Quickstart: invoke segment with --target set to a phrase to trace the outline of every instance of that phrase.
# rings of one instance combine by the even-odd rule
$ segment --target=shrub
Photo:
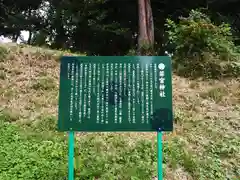
[[[5,48],[0,46],[0,62],[4,62],[6,57],[8,53],[8,50]]]
[[[155,49],[151,48],[146,45],[141,47],[141,51],[140,52],[136,49],[131,49],[127,52],[126,56],[139,56],[137,55],[146,56],[154,56],[158,55],[157,51]]]
[[[234,64],[229,65],[229,61],[236,62],[234,61],[239,61],[239,54],[238,48],[234,45],[233,41],[233,37],[231,32],[231,28],[228,24],[224,23],[220,25],[215,25],[208,16],[200,12],[201,11],[192,10],[187,18],[181,17],[178,24],[168,18],[166,24],[168,30],[167,31],[169,38],[168,45],[175,47],[173,52],[174,56],[174,67],[179,74],[182,75],[194,77],[199,76],[204,76],[214,78],[221,76],[225,76],[234,75],[231,70],[236,68]]]
[[[48,77],[44,77],[44,78],[37,79],[36,82],[33,83],[32,88],[35,90],[51,90],[56,88],[56,87],[55,83],[53,79]]]

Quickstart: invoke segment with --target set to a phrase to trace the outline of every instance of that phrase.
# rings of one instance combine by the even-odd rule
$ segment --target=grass
[[[19,179],[23,177],[30,180],[33,179],[57,179],[59,180],[67,178],[67,142],[65,136],[54,131],[54,128],[48,128],[53,124],[51,118],[42,119],[38,125],[24,126],[14,125],[1,119],[0,129],[2,134],[0,141],[2,148],[0,161],[2,165],[0,169],[0,178],[8,180],[13,179]],[[156,172],[156,156],[156,141],[153,145],[151,141],[144,139],[138,139],[134,144],[130,144],[128,138],[119,134],[107,133],[103,133],[99,136],[92,133],[87,135],[77,138],[77,144],[75,154],[75,169],[76,179],[93,179],[97,178],[104,179],[151,179]],[[206,162],[198,158],[188,151],[185,143],[180,138],[174,138],[170,141],[165,141],[163,151],[164,155],[164,167],[168,166],[172,169],[176,170],[181,167],[192,176],[196,178],[207,178],[205,173],[200,172],[205,170],[201,167],[205,167],[209,170],[216,168],[215,163],[210,160]],[[218,168],[218,179],[224,179],[224,173]],[[215,172],[212,172],[207,175],[210,175]]]
[[[0,155],[0,179],[10,180],[27,179],[62,179],[65,175],[64,171],[59,170],[65,166],[66,166],[66,161],[63,155],[64,152],[67,152],[67,147],[64,142],[57,137],[51,139],[45,140],[40,136],[36,137],[28,137],[25,135],[23,130],[19,129],[19,127],[12,125],[1,120],[0,129],[2,135],[0,139],[1,146]]]
[[[4,71],[0,71],[0,79],[5,80],[7,78],[5,72]]]
[[[51,90],[56,89],[56,85],[55,84],[54,79],[50,78],[39,78],[41,79],[37,79],[36,82],[35,81],[32,85],[32,89],[40,91],[38,90]]]
[[[10,124],[1,120],[0,129],[2,135],[0,141],[2,146],[1,155],[0,179],[20,179],[22,178],[31,180],[40,179],[57,179],[59,180],[67,178],[67,167],[66,163],[67,157],[67,142],[62,133],[61,135],[54,132],[46,136],[44,131],[37,132],[31,128],[27,127],[21,128],[15,125]],[[149,179],[151,177],[156,168],[156,152],[151,143],[143,140],[139,141],[135,144],[130,146],[126,139],[120,135],[116,136],[108,134],[97,136],[92,134],[85,137],[80,138],[76,147],[75,155],[76,179],[92,179],[97,178],[106,179],[142,179],[140,178]],[[47,126],[44,125],[38,125],[43,128]]]
[[[0,112],[0,118],[5,121],[10,122],[14,122],[18,120],[20,116],[19,113],[10,109],[2,109]]]
[[[41,48],[34,48],[27,46],[1,45],[0,58],[0,141],[1,146],[0,153],[0,180],[42,180],[46,179],[53,180],[62,180],[67,179],[67,134],[56,132],[58,96],[59,68],[58,58],[63,52],[48,50]],[[240,118],[240,80],[236,78],[210,81],[192,80],[173,75],[173,90],[175,121],[173,132],[164,134],[163,157],[164,179],[169,180],[236,180],[240,179]],[[131,180],[156,180],[157,172],[156,134],[152,133],[77,133],[75,137],[76,142],[75,155],[75,174],[77,180],[106,180],[112,179]]]
[[[225,87],[215,87],[211,89],[207,92],[205,92],[201,93],[202,98],[209,98],[213,100],[217,103],[223,100],[223,97],[227,95],[228,92],[227,91]]]

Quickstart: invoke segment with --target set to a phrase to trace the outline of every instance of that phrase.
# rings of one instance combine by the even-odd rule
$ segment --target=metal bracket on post
[[[163,161],[162,150],[162,131],[160,127],[157,132],[157,151],[158,157],[157,161],[158,169],[158,180],[163,180],[163,169],[162,165]]]

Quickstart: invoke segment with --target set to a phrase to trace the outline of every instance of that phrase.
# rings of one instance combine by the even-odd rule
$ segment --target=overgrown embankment
[[[67,141],[65,133],[58,133],[56,129],[58,98],[59,66],[58,58],[63,53],[31,47],[22,47],[14,45],[1,45],[0,50],[0,140],[1,147],[0,154],[0,180],[16,180],[20,179],[35,180],[62,180],[67,178]],[[164,148],[164,172],[166,180],[198,180],[204,179],[214,180],[239,179],[240,175],[240,100],[240,80],[236,78],[217,80],[191,80],[175,75],[173,77],[175,121],[174,132],[165,135]],[[150,133],[79,133],[76,138],[77,143],[75,153],[76,161],[76,179],[99,179],[104,180],[115,179],[127,180],[131,179],[150,180],[156,177],[157,164],[156,153],[156,134]]]

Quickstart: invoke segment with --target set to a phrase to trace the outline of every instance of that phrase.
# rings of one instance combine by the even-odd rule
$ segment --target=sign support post
[[[69,150],[68,155],[68,180],[74,180],[74,132],[72,131],[70,131],[68,137],[69,144],[68,146]]]
[[[163,169],[162,165],[163,161],[162,156],[162,132],[160,128],[159,129],[157,132],[157,150],[158,158],[157,160],[158,164],[157,162],[158,168],[158,180],[163,180]]]

